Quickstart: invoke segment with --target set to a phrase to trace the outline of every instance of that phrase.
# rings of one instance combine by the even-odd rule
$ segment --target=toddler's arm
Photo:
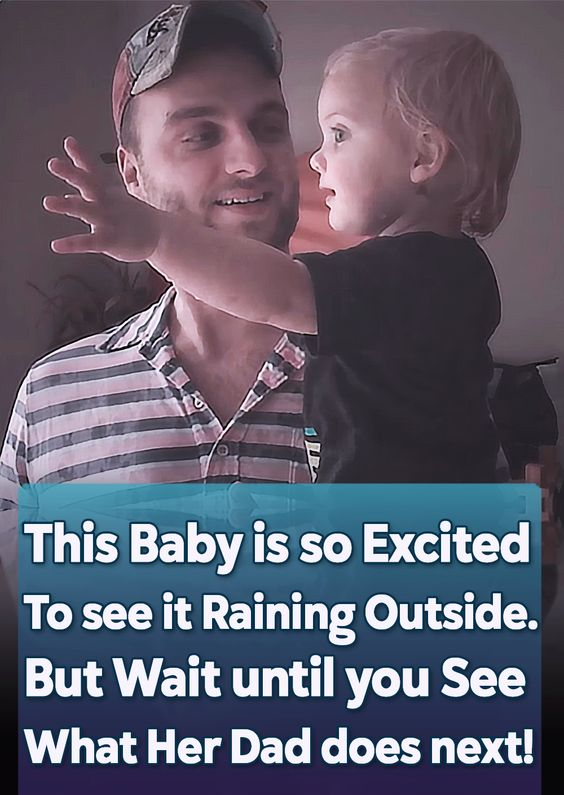
[[[286,254],[261,242],[204,227],[195,215],[187,211],[172,213],[158,210],[130,196],[125,190],[107,189],[96,165],[83,151],[74,138],[66,138],[64,147],[69,158],[49,160],[48,168],[52,173],[78,190],[78,194],[45,197],[44,206],[48,211],[78,218],[90,225],[91,232],[53,241],[52,248],[57,253],[103,253],[118,260],[131,262],[145,260],[182,290],[223,311],[254,322],[271,325],[286,330],[311,334],[317,331],[316,311],[312,284],[306,267]]]
[[[306,266],[282,252],[261,242],[204,227],[192,213],[177,213],[162,213],[159,239],[154,251],[148,258],[150,264],[181,288],[208,304],[241,318],[291,331],[314,334],[317,329],[313,288]]]

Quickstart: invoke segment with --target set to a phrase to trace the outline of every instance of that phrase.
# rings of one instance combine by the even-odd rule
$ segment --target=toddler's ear
[[[435,127],[429,126],[418,131],[416,135],[415,147],[416,153],[410,172],[411,183],[422,184],[437,174],[443,165],[449,153],[449,142],[443,132]]]

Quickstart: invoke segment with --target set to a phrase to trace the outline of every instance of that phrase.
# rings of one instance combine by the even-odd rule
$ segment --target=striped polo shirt
[[[0,459],[0,557],[9,571],[15,564],[18,485],[30,483],[107,483],[260,482],[311,483],[303,424],[303,378],[305,353],[284,333],[231,421],[224,427],[177,360],[170,336],[167,314],[176,292],[171,287],[155,305],[108,331],[75,342],[44,357],[31,368],[19,390]]]
[[[170,287],[158,303],[112,330],[75,342],[48,355],[32,367],[20,389],[5,442],[0,465],[0,498],[13,500],[17,484],[66,482],[97,483],[179,483],[191,481],[218,482],[311,482],[305,445],[302,411],[302,391],[305,354],[284,333],[231,421],[224,427],[176,358],[166,317],[176,291]]]

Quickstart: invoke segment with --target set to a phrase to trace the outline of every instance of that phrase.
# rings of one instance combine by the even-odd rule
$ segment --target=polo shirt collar
[[[142,312],[126,320],[118,326],[108,331],[106,339],[97,346],[97,350],[101,352],[110,352],[156,342],[168,332],[168,310],[172,303],[176,294],[175,288],[171,286],[165,292],[158,301]]]

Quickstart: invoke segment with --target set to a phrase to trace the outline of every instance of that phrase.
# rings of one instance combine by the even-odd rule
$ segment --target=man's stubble
[[[242,221],[236,230],[231,228],[223,230],[259,241],[278,249],[287,252],[289,241],[297,225],[299,214],[299,183],[296,178],[288,199],[282,203],[275,226],[272,230],[265,230],[260,221]],[[158,209],[168,212],[181,213],[188,210],[197,214],[204,226],[222,231],[223,227],[215,223],[212,217],[212,209],[207,202],[197,208],[189,207],[185,196],[179,191],[175,191],[158,184],[148,172],[140,156],[138,162],[139,173],[142,179],[143,191],[143,200]],[[239,186],[247,187],[242,180]]]

